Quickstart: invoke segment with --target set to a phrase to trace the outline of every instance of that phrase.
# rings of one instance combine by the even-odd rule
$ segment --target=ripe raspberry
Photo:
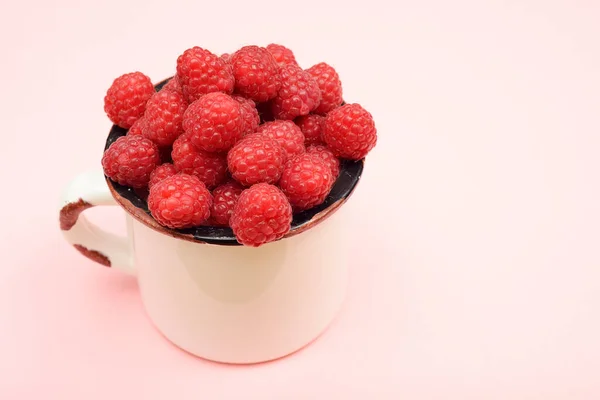
[[[282,45],[276,44],[270,44],[265,48],[270,52],[277,63],[281,65],[289,64],[293,64],[298,65],[298,64],[292,51]]]
[[[183,116],[183,126],[184,130],[194,145],[203,150],[210,152],[223,152],[228,150],[243,136],[244,120],[240,104],[230,96],[219,92],[205,94],[200,99],[189,105]]]
[[[182,89],[181,84],[177,75],[175,75],[162,87],[161,91],[165,91],[168,90],[177,92],[181,94],[183,94],[183,90]]]
[[[233,56],[227,53],[225,53],[220,56],[220,59],[224,62],[226,66],[229,70],[232,75],[233,73],[233,67],[231,61]]]
[[[340,162],[338,158],[334,155],[332,151],[323,145],[312,145],[307,147],[306,153],[315,155],[321,158],[330,167],[332,174],[333,180],[335,181],[339,175],[340,169]]]
[[[153,142],[140,135],[127,135],[119,138],[107,149],[102,158],[102,163],[105,175],[119,184],[136,188],[141,188],[147,186],[151,173],[160,162],[158,148]]]
[[[303,154],[295,158],[286,164],[279,183],[282,190],[288,198],[295,212],[302,211],[311,208],[324,202],[332,187],[333,181],[331,170],[324,160],[313,154]]]
[[[244,189],[240,184],[232,180],[214,189],[212,193],[213,195],[213,206],[211,210],[211,219],[213,224],[219,226],[229,226],[229,221],[235,205],[240,195]]]
[[[321,91],[322,98],[320,103],[314,112],[320,114],[325,114],[341,105],[343,100],[342,97],[342,85],[338,75],[334,68],[323,62],[318,64],[317,64],[307,70],[316,80]]]
[[[148,199],[148,207],[152,215],[157,222],[164,226],[175,229],[189,228],[201,225],[209,218],[212,205],[212,196],[209,191],[201,181],[194,176],[183,174],[176,174],[163,180],[152,186]]]
[[[323,144],[322,133],[324,126],[325,121],[325,117],[319,115],[313,114],[308,115],[295,118],[295,122],[301,130],[304,135],[305,139],[305,145],[307,146],[315,144]]]
[[[168,177],[175,175],[177,171],[172,163],[164,163],[155,168],[150,175],[150,179],[148,185],[149,189],[157,183]]]
[[[224,154],[204,152],[193,145],[185,133],[174,142],[172,154],[173,163],[177,171],[196,176],[210,189],[224,182],[227,177],[227,160]]]
[[[233,98],[240,103],[243,122],[243,135],[255,132],[260,122],[259,114],[254,101],[245,98],[241,96],[235,96],[234,94]]]
[[[305,146],[304,144],[305,138],[300,128],[291,121],[277,120],[260,125],[257,130],[257,134],[268,137],[277,141],[281,145],[284,150],[286,155],[286,159],[290,159],[297,155],[305,152]]]
[[[161,90],[153,95],[147,103],[145,115],[146,124],[143,131],[143,135],[160,146],[168,146],[172,144],[177,137],[183,133],[182,120],[183,122],[183,115],[187,107],[187,103],[181,94],[175,91],[167,90]]]
[[[141,135],[143,134],[143,130],[146,123],[146,119],[145,116],[141,116],[140,118],[136,120],[132,126],[128,129],[127,135]]]
[[[292,218],[292,209],[289,202],[283,193],[275,186],[264,183],[260,183],[242,192],[234,208],[230,221],[231,226],[238,241],[243,245],[255,247],[280,239],[290,231]]]
[[[328,113],[326,117],[323,138],[327,145],[337,157],[355,160],[363,159],[377,143],[377,131],[371,114],[358,104],[346,104]]]
[[[222,60],[227,63],[231,63],[231,61],[232,55],[228,53],[224,53],[220,56],[221,60]]]
[[[114,80],[111,86],[108,90],[104,99],[104,109],[110,120],[115,124],[126,129],[130,128],[138,118],[144,114],[146,103],[155,91],[152,83],[149,77],[140,72],[133,72],[121,76]]]
[[[228,153],[227,158],[228,166],[233,178],[245,186],[250,186],[254,184],[263,182],[270,183],[276,183],[280,178],[283,168],[285,160],[285,153],[282,147],[274,140],[259,135],[255,133],[248,136],[236,144]]]
[[[189,103],[199,99],[202,95],[213,92],[219,92],[232,93],[234,86],[234,79],[231,68],[220,58],[209,51],[196,46],[187,50],[177,58],[177,73],[185,96]]]
[[[298,116],[307,114],[318,106],[321,99],[321,93],[317,82],[310,74],[294,64],[288,64],[281,67],[280,72],[282,80],[282,85],[277,95],[273,100],[273,113],[277,119],[293,119]]]
[[[279,74],[279,67],[267,49],[256,46],[245,46],[234,53],[231,59],[235,81],[235,88],[236,92],[246,97],[258,102],[263,102],[273,98],[277,95],[278,91],[281,86],[281,78]]]

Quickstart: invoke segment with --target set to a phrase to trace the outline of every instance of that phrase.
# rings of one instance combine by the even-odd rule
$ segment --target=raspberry
[[[333,179],[335,181],[339,175],[340,169],[340,162],[338,158],[333,154],[333,152],[323,145],[311,145],[306,148],[306,153],[315,155],[319,157],[324,160],[331,170]]]
[[[281,65],[289,64],[293,64],[298,65],[294,55],[292,51],[282,45],[276,44],[270,44],[265,48],[270,52],[277,63]]]
[[[146,119],[145,116],[141,116],[140,118],[136,120],[132,126],[128,129],[127,135],[142,135],[143,133],[144,127],[146,123]]]
[[[182,89],[181,84],[177,75],[175,75],[162,87],[161,91],[165,91],[168,90],[177,92],[181,94],[183,94],[183,90]]]
[[[264,183],[260,183],[242,192],[234,208],[230,221],[231,227],[238,241],[243,245],[255,247],[280,239],[290,231],[292,218],[292,209],[289,202],[283,193],[275,186]]]
[[[219,57],[209,51],[196,46],[187,50],[177,58],[177,75],[180,81],[184,95],[189,103],[199,99],[202,95],[213,92],[219,92],[232,93],[234,86],[234,79],[231,68]]]
[[[305,139],[305,145],[307,146],[315,144],[323,144],[322,133],[324,126],[325,121],[325,117],[319,115],[313,114],[308,115],[295,118],[295,122],[301,130],[304,135]]]
[[[263,102],[273,98],[277,95],[278,91],[281,86],[281,78],[279,74],[279,67],[267,49],[256,46],[245,46],[233,54],[231,58],[231,62],[235,79],[235,88],[236,92],[244,96],[258,102]]]
[[[232,55],[227,53],[223,53],[219,58],[224,62],[226,66],[229,70],[232,75],[233,73],[233,67],[231,62],[232,58]],[[235,88],[235,83],[234,85],[234,90]]]
[[[138,118],[144,114],[146,104],[155,91],[150,78],[140,72],[133,72],[121,76],[114,80],[111,86],[108,90],[104,99],[104,109],[110,120],[115,124],[126,129],[130,128]]]
[[[155,168],[150,175],[150,179],[148,185],[149,189],[150,188],[162,180],[168,177],[175,175],[177,171],[172,163],[164,163]]]
[[[291,121],[276,120],[276,121],[268,122],[258,127],[257,134],[268,137],[277,141],[281,145],[284,150],[286,155],[286,159],[290,159],[297,155],[305,152],[305,147],[304,143],[305,139],[299,127]]]
[[[273,101],[273,112],[276,118],[281,119],[293,119],[298,116],[307,114],[318,106],[321,99],[321,93],[317,82],[310,74],[294,64],[288,64],[281,67],[280,72],[282,80],[282,85],[277,95]]]
[[[320,114],[325,114],[341,105],[343,100],[342,97],[342,86],[338,75],[334,68],[324,62],[317,64],[306,70],[316,79],[322,95],[321,102],[313,112]]]
[[[183,133],[183,129],[182,125],[183,115],[187,107],[187,104],[182,94],[175,91],[167,90],[161,90],[153,95],[147,103],[145,115],[146,124],[143,131],[144,136],[151,140],[160,146],[168,146],[172,144],[177,137]]]
[[[183,116],[183,126],[184,130],[194,145],[203,150],[210,152],[223,152],[228,150],[243,136],[244,120],[240,104],[230,96],[219,92],[205,94],[202,98],[189,105]]]
[[[377,141],[377,131],[371,114],[358,104],[346,104],[328,113],[326,117],[323,138],[327,145],[337,157],[355,160],[363,159],[375,146]]]
[[[119,184],[139,188],[147,186],[151,173],[160,162],[158,148],[153,142],[140,135],[128,135],[120,137],[107,149],[102,158],[102,164],[105,175]]]
[[[178,172],[194,175],[200,179],[209,189],[214,187],[225,181],[227,177],[227,162],[225,154],[209,153],[201,150],[194,146],[188,137],[184,134],[177,139],[173,145],[172,157],[174,166]]]
[[[231,61],[232,55],[228,53],[224,53],[219,57],[226,63],[231,63]]]
[[[311,208],[324,202],[332,187],[333,183],[333,179],[330,167],[324,160],[313,154],[304,154],[295,158],[286,164],[279,183],[282,190],[288,198],[295,212],[305,210]]]
[[[260,122],[259,114],[254,101],[245,98],[241,96],[235,96],[234,94],[233,98],[240,103],[243,122],[243,135],[255,132]]]
[[[244,189],[240,184],[232,180],[214,189],[212,193],[213,195],[213,206],[211,210],[211,218],[214,225],[221,226],[228,226],[233,209],[240,195]]]
[[[201,181],[194,176],[185,174],[178,174],[168,177],[154,185],[150,190],[148,201],[148,207],[152,215],[157,222],[164,226],[175,229],[191,228],[200,225],[209,218],[212,205],[212,195]]]
[[[250,186],[254,184],[263,182],[270,183],[276,183],[280,178],[283,168],[285,160],[285,153],[282,147],[274,140],[255,134],[251,134],[236,144],[229,152],[227,156],[228,167],[234,179],[246,186]]]

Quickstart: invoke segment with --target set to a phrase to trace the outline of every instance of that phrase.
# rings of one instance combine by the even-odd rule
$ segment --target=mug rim
[[[133,188],[121,185],[104,175],[110,192],[115,201],[132,217],[146,226],[154,230],[177,239],[199,243],[229,246],[241,246],[230,227],[202,226],[184,229],[173,229],[162,226],[153,218],[148,209],[147,202]],[[362,175],[365,159],[356,161],[340,159],[340,173],[329,194],[323,203],[310,209],[294,214],[290,230],[281,240],[303,233],[325,220],[341,207],[353,193]],[[119,138],[126,135],[128,130],[113,124],[110,130],[105,145],[104,152],[109,148],[111,144]],[[164,80],[155,85],[155,90],[159,91],[172,77]]]

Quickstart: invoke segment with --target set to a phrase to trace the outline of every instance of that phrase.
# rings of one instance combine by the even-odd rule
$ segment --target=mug
[[[323,333],[336,315],[345,297],[348,275],[348,253],[343,205],[353,192],[360,179],[365,164],[361,161],[341,161],[340,175],[324,203],[294,216],[291,230],[283,239],[256,247],[239,246],[230,228],[203,226],[191,229],[175,230],[160,226],[151,216],[144,200],[137,191],[120,185],[107,178],[101,170],[80,174],[65,190],[60,209],[60,227],[67,241],[85,256],[101,264],[136,276],[146,314],[160,333],[178,347],[202,358],[225,363],[246,364],[268,361],[286,356],[304,347]],[[86,219],[82,212],[92,206],[119,205],[125,210],[127,236],[122,237],[106,232]],[[106,148],[127,131],[114,125],[106,142]]]

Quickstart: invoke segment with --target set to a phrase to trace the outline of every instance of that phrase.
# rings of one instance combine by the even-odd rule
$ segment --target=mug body
[[[348,276],[346,240],[341,224],[344,212],[342,208],[317,225],[300,234],[256,248],[198,243],[175,238],[155,231],[127,214],[128,232],[142,299],[148,316],[159,331],[177,346],[199,357],[226,363],[253,363],[273,360],[297,351],[318,337],[332,321],[344,300]]]

